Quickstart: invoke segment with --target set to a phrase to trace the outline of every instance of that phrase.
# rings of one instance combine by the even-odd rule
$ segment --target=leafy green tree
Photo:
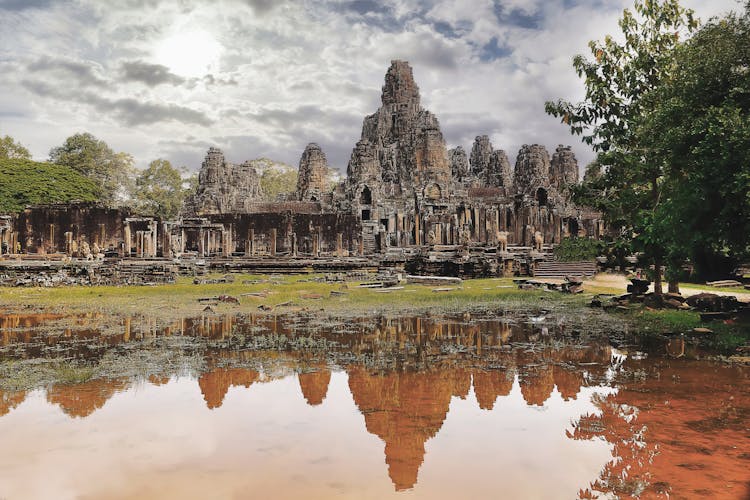
[[[63,145],[52,149],[50,153],[50,161],[57,164],[66,166],[82,174],[95,182],[99,189],[100,200],[111,205],[120,200],[127,199],[133,187],[132,182],[135,171],[132,156],[123,152],[116,153],[103,141],[98,139],[89,133],[79,133],[67,138]]]
[[[136,208],[141,212],[169,219],[177,216],[189,190],[184,187],[185,181],[182,177],[180,170],[172,166],[168,160],[158,159],[151,162],[147,168],[138,174],[135,181],[134,198]]]
[[[0,159],[0,213],[19,212],[29,205],[77,201],[96,201],[98,197],[97,187],[93,182],[76,172],[66,167],[49,163],[36,162],[24,159]]]
[[[678,44],[681,34],[693,31],[697,26],[692,12],[680,6],[678,0],[636,0],[633,13],[626,8],[619,23],[622,34],[622,42],[608,35],[603,42],[591,41],[589,46],[593,59],[576,56],[573,64],[586,89],[584,101],[576,104],[563,101],[545,103],[546,111],[569,126],[572,133],[578,135],[598,153],[597,162],[605,168],[600,178],[595,176],[577,192],[577,200],[601,210],[610,226],[632,242],[633,250],[643,252],[647,262],[660,270],[666,253],[663,237],[654,221],[655,210],[662,201],[663,166],[643,144],[637,132],[637,126],[646,109],[645,96],[665,79],[674,66],[670,63],[673,51]],[[655,272],[655,293],[662,294],[661,273]]]
[[[0,139],[0,159],[16,159],[31,160],[32,156],[28,149],[19,142],[16,141],[11,137],[7,135]]]
[[[267,168],[262,173],[260,177],[260,183],[263,195],[267,200],[272,201],[281,195],[287,195],[296,192],[298,172],[292,168],[281,170],[274,168]]]
[[[750,1],[742,15],[731,14],[707,23],[688,41],[676,51],[670,74],[647,98],[649,109],[638,132],[639,139],[664,167],[663,201],[655,212],[658,230],[667,236],[667,258],[677,263],[689,257],[703,277],[725,273],[727,265],[750,256]]]

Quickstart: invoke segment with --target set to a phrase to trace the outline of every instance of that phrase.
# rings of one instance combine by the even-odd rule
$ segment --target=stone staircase
[[[590,277],[595,275],[597,271],[596,261],[567,262],[547,261],[541,261],[536,263],[533,273],[533,277],[544,278],[563,278],[566,276],[581,276]]]

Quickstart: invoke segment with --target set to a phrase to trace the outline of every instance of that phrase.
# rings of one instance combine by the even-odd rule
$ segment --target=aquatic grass
[[[59,383],[67,385],[73,385],[86,382],[92,379],[94,375],[94,369],[86,366],[66,365],[59,365],[54,368],[54,379]]]

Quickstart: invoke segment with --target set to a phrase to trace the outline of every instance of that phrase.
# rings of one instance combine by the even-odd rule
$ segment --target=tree
[[[14,159],[31,160],[32,156],[28,149],[20,143],[15,141],[12,137],[6,135],[0,139],[0,159]]]
[[[268,201],[273,201],[282,195],[287,195],[296,192],[298,174],[296,170],[292,168],[281,170],[274,168],[268,168],[262,172],[260,179],[260,183],[263,195]]]
[[[677,0],[636,0],[634,6],[635,14],[626,8],[619,22],[624,41],[619,42],[609,35],[602,42],[593,41],[588,44],[594,60],[589,60],[579,55],[574,58],[574,67],[579,77],[583,77],[586,91],[584,102],[573,104],[565,101],[547,102],[545,108],[549,114],[558,117],[598,153],[597,160],[604,168],[603,175],[586,183],[576,193],[579,201],[601,210],[610,226],[631,241],[633,250],[643,252],[647,262],[655,267],[655,293],[661,294],[661,268],[665,254],[664,241],[654,221],[654,213],[662,200],[663,166],[645,146],[636,132],[645,108],[644,98],[673,70],[670,59],[682,33],[693,31],[697,26],[692,11],[682,8]]]
[[[179,170],[173,167],[168,160],[158,159],[151,162],[148,167],[137,176],[135,183],[134,200],[139,211],[169,219],[173,218],[178,215],[185,198],[191,189],[183,187],[185,183]]]
[[[660,230],[668,236],[667,257],[676,263],[689,258],[703,277],[719,276],[727,272],[726,266],[750,256],[750,122],[750,1],[743,15],[730,14],[705,25],[688,41],[676,51],[670,74],[646,99],[649,108],[638,131],[639,139],[664,166],[664,202],[657,207],[656,216]]]
[[[132,187],[132,179],[135,172],[133,165],[133,159],[129,154],[114,152],[105,142],[98,139],[89,133],[78,133],[66,139],[64,145],[51,149],[50,154],[50,161],[57,164],[66,166],[82,174],[95,182],[99,189],[100,200],[106,203],[111,204],[128,197]]]
[[[0,159],[0,213],[19,212],[30,205],[78,201],[95,201],[97,197],[97,186],[90,180],[69,168],[53,164],[36,162],[24,159]]]

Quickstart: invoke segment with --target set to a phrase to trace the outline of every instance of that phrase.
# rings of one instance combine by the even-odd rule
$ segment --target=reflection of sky
[[[3,450],[0,459],[0,497],[17,498],[126,497],[153,498],[265,497],[346,498],[379,498],[395,494],[384,459],[384,443],[366,430],[364,419],[353,402],[345,372],[333,373],[325,400],[318,406],[306,405],[296,376],[245,387],[230,387],[221,407],[209,411],[194,379],[182,378],[161,386],[142,384],[115,395],[101,408],[86,418],[71,418],[46,400],[42,390],[30,394],[25,402],[0,419]],[[592,394],[612,392],[606,388],[582,388],[576,400],[564,401],[556,390],[543,407],[526,405],[516,378],[510,395],[496,399],[493,411],[480,410],[472,389],[465,401],[454,397],[442,429],[425,445],[426,453],[415,489],[398,495],[427,498],[572,498],[598,476],[600,469],[611,458],[609,445],[603,441],[577,441],[566,438],[565,431],[581,414],[597,412],[590,400]]]

